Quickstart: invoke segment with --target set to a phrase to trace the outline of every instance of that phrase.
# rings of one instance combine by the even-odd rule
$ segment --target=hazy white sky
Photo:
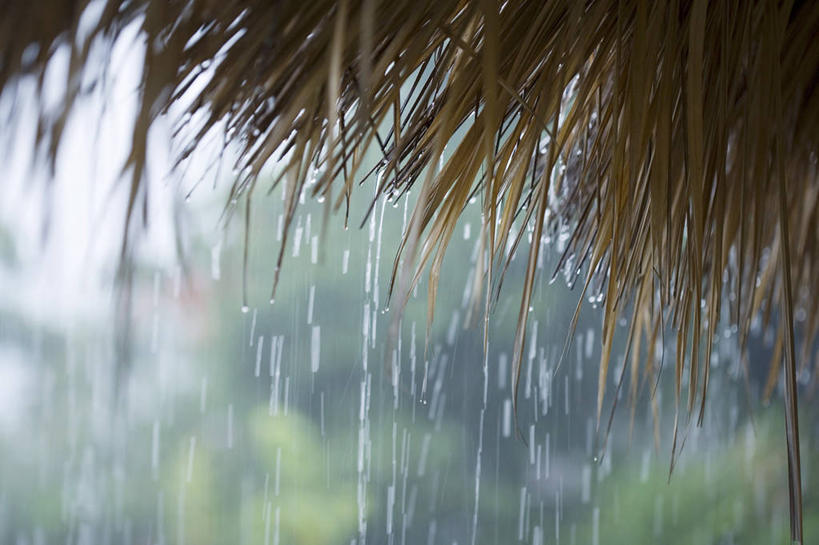
[[[16,305],[38,310],[57,320],[95,309],[109,290],[100,288],[101,275],[109,277],[116,262],[122,238],[123,219],[130,173],[121,173],[128,150],[143,56],[142,42],[134,27],[131,32],[125,32],[114,47],[104,90],[96,91],[78,104],[67,125],[60,149],[54,179],[50,181],[43,163],[32,166],[32,147],[38,106],[33,97],[33,82],[24,80],[14,98],[7,93],[0,101],[0,114],[11,110],[15,124],[0,130],[2,139],[11,143],[2,150],[7,159],[0,164],[0,228],[8,230],[16,244],[21,263],[13,278],[3,278],[3,284],[14,283],[14,290],[4,290],[0,297],[16,299]],[[172,155],[170,121],[162,118],[152,129],[149,146],[147,182],[150,196],[150,226],[141,236],[140,257],[148,261],[168,264],[175,260],[171,211],[174,201],[182,198],[210,161],[192,159],[183,181],[180,173],[171,173]],[[44,104],[58,102],[65,76],[67,51],[56,53],[46,78]],[[197,188],[192,205],[213,200],[212,183],[210,179]],[[42,238],[44,214],[50,202],[49,230],[46,240]],[[209,215],[204,221],[216,228],[216,219]]]
[[[32,161],[37,110],[59,102],[67,68],[67,51],[57,51],[47,73],[43,102],[35,101],[33,80],[21,81],[15,94],[5,93],[0,99],[0,118],[14,120],[0,128],[0,228],[11,235],[19,261],[11,270],[0,266],[0,306],[31,324],[39,324],[68,334],[93,321],[105,320],[111,314],[112,276],[118,262],[129,173],[122,174],[131,134],[143,56],[142,42],[135,26],[118,40],[113,49],[105,86],[81,100],[69,119],[59,152],[54,179],[50,179],[43,161]],[[172,210],[174,200],[185,194],[185,184],[170,172],[171,152],[169,121],[162,119],[152,131],[147,178],[150,197],[150,228],[141,235],[140,259],[170,268],[176,261],[173,235]],[[0,429],[13,425],[24,409],[27,388],[35,386],[25,353],[4,349],[0,353]],[[197,200],[214,200],[208,182],[195,193]],[[46,239],[42,235],[46,215],[50,225]],[[204,221],[211,223],[215,233],[216,221],[209,215]]]

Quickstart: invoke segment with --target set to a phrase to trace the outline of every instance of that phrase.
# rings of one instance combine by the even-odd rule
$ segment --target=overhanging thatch
[[[0,88],[7,90],[23,73],[39,77],[58,44],[71,46],[72,56],[63,109],[43,114],[37,135],[52,161],[92,46],[112,41],[129,22],[141,24],[146,45],[140,112],[133,133],[128,221],[146,198],[142,183],[148,126],[178,97],[197,88],[190,110],[208,113],[192,147],[221,121],[242,152],[232,198],[252,199],[262,165],[286,156],[287,218],[292,220],[299,196],[316,170],[319,176],[309,191],[326,197],[328,206],[343,207],[365,172],[361,162],[365,148],[376,144],[383,154],[378,195],[400,196],[417,183],[417,204],[396,261],[393,296],[403,305],[419,269],[430,264],[430,318],[442,257],[463,207],[475,193],[483,200],[481,275],[476,275],[475,293],[486,309],[505,268],[507,242],[517,248],[526,229],[509,241],[515,219],[534,225],[515,341],[514,367],[518,372],[542,235],[560,224],[572,230],[567,252],[577,270],[587,270],[583,292],[601,294],[605,303],[598,403],[600,413],[617,317],[630,311],[631,372],[638,373],[641,339],[652,344],[667,327],[676,332],[676,391],[678,402],[702,418],[708,386],[711,345],[720,316],[729,316],[744,347],[753,317],[776,320],[779,334],[770,375],[774,383],[784,356],[792,536],[801,541],[801,503],[796,405],[796,365],[807,365],[819,321],[819,277],[817,152],[819,139],[819,5],[811,2],[671,0],[667,2],[538,0],[497,2],[364,0],[296,1],[232,0],[37,1],[4,0],[0,30]],[[797,359],[794,337],[794,309],[804,310],[802,357]],[[688,377],[687,399],[683,399],[683,374]]]

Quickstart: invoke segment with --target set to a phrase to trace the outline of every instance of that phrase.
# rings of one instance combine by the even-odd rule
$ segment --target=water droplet
[[[250,310],[249,309],[248,305],[243,305],[241,308],[242,313],[246,313]]]

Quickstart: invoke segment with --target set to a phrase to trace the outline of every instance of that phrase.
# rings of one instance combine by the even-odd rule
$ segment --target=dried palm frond
[[[420,271],[429,265],[429,317],[433,314],[439,269],[458,217],[473,194],[481,196],[483,218],[475,293],[488,313],[495,287],[527,230],[513,231],[514,222],[533,225],[517,328],[513,366],[516,384],[544,233],[566,226],[571,230],[565,259],[571,269],[587,271],[582,293],[603,297],[604,314],[597,411],[601,413],[617,319],[631,311],[628,341],[637,373],[640,342],[668,329],[676,333],[675,379],[678,409],[702,418],[708,389],[712,342],[718,320],[727,315],[744,347],[753,318],[778,319],[779,349],[769,375],[776,380],[783,346],[792,537],[801,541],[801,501],[796,390],[795,308],[805,311],[803,366],[819,325],[819,215],[816,153],[819,135],[819,4],[801,1],[677,0],[655,3],[636,0],[430,1],[99,0],[88,2],[3,0],[0,36],[0,88],[8,89],[23,74],[41,77],[51,55],[61,43],[71,47],[71,60],[63,108],[42,117],[37,135],[53,159],[92,46],[112,41],[128,23],[139,22],[146,44],[140,106],[127,167],[131,169],[128,221],[146,199],[143,181],[147,132],[152,121],[178,99],[193,93],[188,110],[205,114],[183,157],[210,131],[222,127],[241,150],[231,200],[252,198],[262,166],[274,160],[286,161],[277,182],[286,184],[285,238],[302,192],[308,190],[337,209],[347,203],[365,172],[363,152],[374,145],[381,152],[377,196],[401,197],[418,184],[415,208],[393,268],[392,294],[401,309]]]

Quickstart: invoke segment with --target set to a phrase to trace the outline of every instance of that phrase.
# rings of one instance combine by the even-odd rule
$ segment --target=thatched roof
[[[283,157],[288,164],[277,183],[287,183],[287,219],[292,219],[300,193],[318,172],[310,193],[325,196],[328,206],[344,208],[368,170],[362,163],[363,151],[374,144],[382,152],[378,194],[399,197],[413,187],[418,200],[396,260],[392,295],[403,305],[419,269],[430,264],[430,317],[433,309],[439,267],[457,219],[473,194],[482,201],[481,275],[476,275],[475,297],[486,310],[508,262],[507,243],[523,248],[523,228],[509,241],[515,220],[533,225],[513,359],[518,372],[542,235],[561,224],[572,229],[566,255],[586,273],[583,294],[601,294],[605,305],[598,409],[600,413],[617,317],[629,311],[632,372],[638,373],[641,341],[652,343],[664,329],[676,332],[676,391],[679,407],[702,418],[708,386],[711,345],[719,318],[728,316],[744,347],[753,317],[777,321],[778,340],[770,373],[774,384],[784,358],[793,537],[801,540],[801,506],[795,378],[798,365],[807,365],[819,321],[819,235],[817,165],[819,137],[819,4],[801,1],[673,0],[667,2],[538,0],[534,1],[256,0],[133,0],[59,1],[3,0],[0,27],[0,88],[7,90],[25,73],[40,78],[51,55],[61,43],[72,49],[63,109],[44,113],[37,131],[42,147],[53,160],[65,120],[81,87],[91,49],[112,41],[129,22],[140,24],[147,45],[139,114],[133,132],[128,222],[145,200],[143,177],[148,126],[178,98],[193,91],[190,111],[206,112],[206,120],[189,142],[192,147],[209,131],[221,126],[242,151],[232,199],[252,199],[262,165]],[[794,330],[804,339],[797,358]],[[807,319],[794,325],[795,308]]]

